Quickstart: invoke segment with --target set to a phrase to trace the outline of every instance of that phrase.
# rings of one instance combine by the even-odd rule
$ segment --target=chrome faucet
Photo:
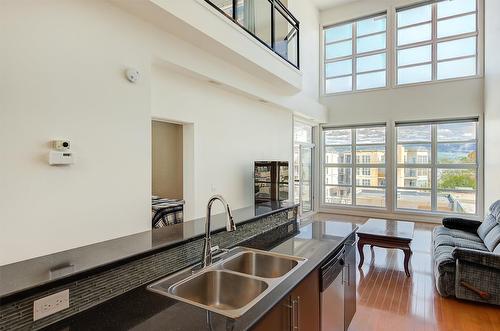
[[[205,238],[203,250],[202,267],[206,267],[211,265],[212,261],[212,253],[213,249],[211,245],[211,211],[212,205],[217,199],[221,202],[226,210],[226,218],[227,216],[226,225],[226,231],[235,231],[236,229],[229,205],[221,195],[213,195],[209,200],[207,206],[206,215]]]

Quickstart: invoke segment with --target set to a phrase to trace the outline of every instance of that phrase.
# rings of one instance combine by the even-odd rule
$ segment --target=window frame
[[[365,127],[370,125],[360,125],[354,124],[350,125],[336,126],[332,124],[321,124],[318,131],[318,169],[317,193],[318,199],[318,212],[335,213],[350,215],[385,218],[390,217],[397,217],[410,220],[430,222],[441,222],[443,217],[464,217],[476,220],[482,220],[485,214],[484,203],[484,123],[483,116],[473,116],[464,118],[460,117],[443,120],[424,119],[415,123],[445,122],[471,120],[477,121],[476,130],[477,150],[476,161],[478,166],[476,174],[476,214],[465,214],[442,211],[432,211],[412,209],[396,209],[397,199],[397,179],[396,154],[397,150],[396,135],[396,121],[391,121],[387,122],[386,129],[386,153],[385,157],[386,171],[385,183],[386,191],[386,209],[367,206],[358,206],[351,204],[337,204],[325,203],[325,141],[323,133],[323,129],[337,129],[362,126]]]
[[[483,35],[483,28],[484,22],[483,17],[483,0],[476,0],[476,11],[463,13],[442,18],[437,18],[437,4],[443,0],[427,1],[395,8],[393,12],[393,33],[391,34],[393,42],[393,46],[391,50],[394,58],[394,62],[391,68],[393,72],[392,78],[393,88],[399,88],[418,85],[479,78],[483,76],[483,50],[484,46]],[[476,37],[476,51],[474,55],[463,56],[440,60],[437,59],[437,45],[444,42],[464,39],[472,37]],[[441,79],[437,79],[437,68],[439,63],[476,57],[476,74],[467,76]],[[476,21],[476,31],[465,33],[439,38],[437,36],[437,23],[441,21],[467,16],[475,13]],[[431,5],[431,20],[408,25],[401,28],[398,27],[398,12],[427,5]],[[403,29],[425,25],[431,23],[431,39],[426,41],[416,42],[398,46],[398,31]],[[431,60],[426,62],[400,66],[398,64],[398,52],[402,50],[425,46],[431,45]],[[409,68],[431,64],[431,80],[425,81],[399,84],[398,79],[398,72],[400,68]]]
[[[390,77],[390,38],[390,26],[389,11],[381,11],[374,14],[368,15],[345,21],[323,26],[321,32],[321,52],[322,56],[321,63],[321,94],[326,96],[347,94],[386,89],[391,86]],[[384,17],[386,18],[386,27],[384,31],[371,33],[358,37],[361,38],[385,34],[385,48],[361,53],[357,53],[357,23],[371,18]],[[385,86],[365,89],[357,89],[357,75],[381,72],[385,71]],[[385,54],[385,69],[378,69],[357,73],[357,59],[380,54]],[[350,55],[342,56],[332,59],[327,59],[326,53],[328,45],[344,42],[349,40],[352,42]],[[343,39],[328,43],[326,41],[326,30],[351,23],[351,38]],[[335,92],[326,92],[326,81],[330,79],[348,77],[352,76],[352,83],[351,90]],[[334,76],[327,76],[326,73],[327,64],[339,62],[348,60],[352,60],[351,74],[346,74]]]
[[[367,93],[378,90],[382,90],[406,88],[416,86],[438,84],[449,82],[471,80],[478,79],[484,77],[484,0],[477,0],[476,11],[476,15],[477,37],[476,41],[477,65],[476,75],[472,76],[435,80],[397,85],[397,55],[396,51],[397,27],[397,10],[403,8],[408,8],[421,5],[425,3],[431,3],[440,0],[428,1],[421,1],[415,0],[416,3],[402,6],[395,6],[387,5],[384,9],[372,14],[349,20],[340,21],[332,20],[325,21],[320,27],[320,88],[320,95],[323,97],[331,97],[348,94]],[[326,53],[324,38],[325,29],[335,26],[345,24],[350,22],[383,14],[385,11],[387,18],[386,33],[387,31],[387,45],[386,68],[387,72],[386,83],[386,87],[380,88],[361,90],[354,90],[342,92],[326,93],[325,65]]]
[[[393,195],[392,208],[394,212],[405,212],[421,214],[438,215],[448,215],[473,218],[482,216],[482,192],[483,188],[482,175],[484,164],[482,157],[482,141],[481,136],[482,132],[480,119],[474,118],[469,119],[461,119],[441,121],[400,122],[395,124],[393,130],[393,135],[394,139],[392,143],[393,149],[394,160],[391,173],[393,177],[392,194]],[[438,210],[437,205],[437,193],[444,191],[447,192],[470,193],[470,191],[453,189],[438,189],[438,169],[449,169],[453,170],[472,169],[476,171],[475,177],[476,181],[475,198],[475,213],[460,213],[449,211]],[[439,124],[466,123],[475,122],[476,136],[474,140],[455,141],[448,141],[451,143],[476,143],[476,164],[449,164],[439,163],[437,158],[438,154],[438,145],[437,128]],[[416,125],[431,125],[431,142],[425,142],[414,141],[410,142],[400,142],[403,144],[427,144],[431,145],[431,158],[430,162],[423,164],[413,163],[397,163],[397,157],[398,139],[397,128],[401,126],[413,126]],[[431,210],[426,210],[407,208],[398,208],[397,202],[397,193],[399,189],[405,189],[426,191],[431,193]],[[430,169],[431,173],[431,180],[429,188],[417,188],[399,187],[397,181],[397,173],[398,169],[416,169],[418,174],[418,170],[423,169]]]
[[[389,164],[387,155],[389,151],[388,145],[389,139],[389,128],[387,123],[374,123],[374,124],[343,126],[320,126],[320,145],[321,150],[320,157],[320,162],[321,166],[320,173],[320,208],[329,208],[334,207],[356,209],[369,209],[383,211],[389,210],[390,206],[389,193],[390,189],[388,184]],[[385,189],[384,198],[385,206],[381,207],[365,205],[356,205],[356,187],[376,189]],[[381,146],[384,145],[384,163],[372,163],[366,164],[357,162],[356,146]],[[371,186],[357,185],[358,170],[362,173],[365,168],[373,169],[384,169],[385,175],[384,185]],[[384,143],[356,143],[356,129],[369,128],[379,128],[381,127],[385,128]],[[351,150],[351,163],[326,163],[326,150],[328,146],[345,147],[350,146]],[[331,203],[327,203],[325,191],[327,187],[345,187],[351,189],[351,204]],[[326,170],[328,167],[333,168],[345,168],[351,170],[351,185],[341,184],[326,184]],[[344,129],[351,129],[351,144],[327,145],[324,137],[327,130],[341,130]]]

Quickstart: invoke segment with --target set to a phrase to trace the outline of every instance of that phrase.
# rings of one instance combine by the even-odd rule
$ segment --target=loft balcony
[[[237,26],[248,33],[264,45],[272,50],[283,59],[298,69],[300,65],[299,52],[299,22],[279,0],[205,0],[206,2],[233,21]]]
[[[165,0],[109,0],[115,5],[184,41],[188,42],[195,47],[182,52],[178,47],[174,53],[168,48],[168,44],[154,43],[155,62],[171,65],[182,71],[187,71],[203,79],[216,81],[267,101],[266,91],[271,89],[276,93],[284,95],[293,95],[302,90],[302,74],[299,68],[299,22],[279,0],[185,0],[181,1]],[[314,102],[295,100],[293,104],[303,103],[301,108],[314,109],[322,113],[323,108]],[[248,81],[259,81],[264,84],[247,84],[239,77],[244,74],[248,76]],[[201,65],[200,57],[206,58],[210,65]],[[221,65],[229,70],[220,70]],[[263,91],[253,91],[257,88]]]

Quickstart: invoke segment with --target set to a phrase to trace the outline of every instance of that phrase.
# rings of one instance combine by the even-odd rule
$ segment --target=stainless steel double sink
[[[240,317],[307,260],[303,258],[279,254],[246,248],[238,247],[223,255],[222,259],[208,267],[195,271],[188,269],[158,281],[148,286],[149,290],[186,303],[206,309],[234,319]]]

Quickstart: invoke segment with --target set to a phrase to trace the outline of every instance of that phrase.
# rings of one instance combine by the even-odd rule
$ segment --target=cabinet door
[[[344,314],[345,330],[347,330],[352,319],[356,311],[356,251],[354,246],[354,242],[346,244],[344,277],[345,281],[344,288]]]
[[[319,275],[319,270],[315,270],[308,276],[293,290],[291,295],[292,305],[292,329],[299,331],[320,331],[320,298]]]
[[[254,331],[291,331],[291,319],[292,318],[291,311],[291,295],[289,295],[282,300],[265,315],[252,329]]]

